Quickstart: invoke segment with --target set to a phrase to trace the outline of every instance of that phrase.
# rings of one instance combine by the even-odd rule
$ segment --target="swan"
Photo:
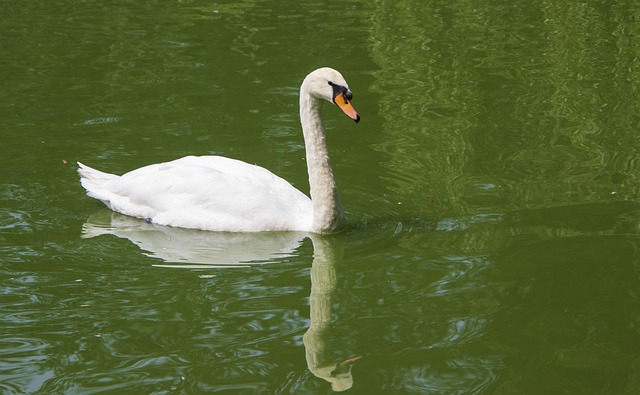
[[[88,196],[99,200],[112,210],[127,215],[144,219],[154,224],[211,231],[242,232],[283,231],[297,231],[317,233],[334,233],[344,229],[346,219],[338,195],[328,152],[321,113],[323,100],[333,102],[352,120],[359,123],[360,117],[351,103],[353,95],[342,75],[336,70],[325,67],[316,70],[305,76],[300,89],[300,119],[304,138],[310,190],[310,198],[286,181],[264,168],[237,160],[219,156],[189,156],[168,162],[145,166],[120,176],[97,170],[78,162],[81,185],[85,188]]]

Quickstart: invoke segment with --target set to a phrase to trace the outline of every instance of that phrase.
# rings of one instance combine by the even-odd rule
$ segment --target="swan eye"
[[[353,95],[351,91],[347,88],[344,86],[337,84],[333,83],[332,81],[328,81],[328,83],[333,89],[333,100],[335,104],[336,97],[341,94],[343,94],[343,95],[345,102],[347,102],[352,99]]]

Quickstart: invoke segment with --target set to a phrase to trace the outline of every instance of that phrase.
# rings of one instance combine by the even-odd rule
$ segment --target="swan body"
[[[310,73],[303,81],[300,92],[300,116],[304,138],[311,199],[288,182],[266,169],[237,160],[218,156],[189,156],[169,162],[149,165],[129,172],[121,176],[105,173],[78,162],[81,183],[89,196],[100,200],[112,210],[130,216],[142,218],[156,224],[213,231],[244,232],[277,231],[299,231],[319,233],[339,232],[345,225],[345,215],[339,200],[326,144],[320,109],[324,100],[337,104],[347,116],[358,122],[359,116],[350,103],[352,95],[345,80],[338,71],[328,68],[321,68]]]

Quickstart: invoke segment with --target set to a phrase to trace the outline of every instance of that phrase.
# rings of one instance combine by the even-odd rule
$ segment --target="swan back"
[[[84,181],[94,178],[89,167],[82,165],[83,184],[90,196],[100,200],[113,210],[128,215],[146,219],[156,224],[217,231],[246,232],[292,230],[307,231],[312,225],[312,204],[309,198],[286,181],[267,170],[241,161],[218,156],[189,156],[174,161],[146,166],[120,176],[102,177],[102,183]]]

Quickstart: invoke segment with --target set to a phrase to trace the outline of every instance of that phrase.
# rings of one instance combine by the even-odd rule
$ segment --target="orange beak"
[[[335,96],[334,101],[340,108],[345,114],[357,123],[360,119],[360,117],[343,92]]]

